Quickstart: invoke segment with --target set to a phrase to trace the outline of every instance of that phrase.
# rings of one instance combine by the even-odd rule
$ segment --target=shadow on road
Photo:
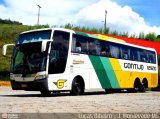
[[[107,93],[104,91],[89,92],[86,92],[82,95],[80,96],[84,96],[97,95],[101,95],[114,94],[119,93],[117,94],[130,93],[134,93],[132,92],[117,90],[113,90],[111,91],[107,91]],[[8,95],[10,94],[6,95],[0,95],[0,97],[42,97],[40,93],[36,93],[38,94],[14,94]],[[50,97],[59,97],[64,96],[62,97],[67,96],[74,96],[72,95],[68,92],[60,92],[62,93],[58,92],[53,92]]]
[[[35,94],[14,94],[8,95],[10,94],[6,95],[0,95],[0,97],[42,97],[41,94],[37,94],[39,93]],[[99,91],[101,92],[87,92],[80,96],[84,96],[97,95],[101,95],[110,94],[112,93],[107,93],[103,91]],[[52,93],[50,97],[55,97],[68,96],[74,96],[72,95],[71,94],[66,92],[60,92],[62,93],[55,92],[57,93]]]

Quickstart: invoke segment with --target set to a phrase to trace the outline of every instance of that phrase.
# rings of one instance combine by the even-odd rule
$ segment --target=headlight
[[[10,74],[10,80],[15,80],[15,78],[13,74]]]
[[[47,78],[47,76],[45,75],[39,75],[35,77],[35,80],[39,80]]]

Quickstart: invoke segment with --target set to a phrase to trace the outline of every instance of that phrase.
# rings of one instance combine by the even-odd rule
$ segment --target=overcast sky
[[[0,18],[4,19],[8,19],[15,20],[21,22],[26,25],[36,25],[37,21],[38,5],[42,6],[40,13],[40,24],[48,24],[51,26],[55,25],[58,26],[70,23],[76,26],[83,26],[92,27],[103,28],[104,24],[104,13],[107,9],[107,26],[112,30],[116,30],[120,32],[128,32],[132,34],[142,32],[148,33],[149,32],[155,32],[156,34],[160,34],[160,0],[0,0]]]

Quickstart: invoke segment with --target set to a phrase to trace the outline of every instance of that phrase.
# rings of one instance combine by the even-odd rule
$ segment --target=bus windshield
[[[40,42],[38,41],[46,40],[50,39],[51,34],[51,30],[43,30],[41,31],[37,31],[31,32],[20,34],[20,35],[16,41],[16,44],[21,44],[35,42]]]
[[[12,62],[11,71],[13,73],[22,74],[37,73],[35,72],[45,71],[46,69],[46,53],[42,53],[41,50],[41,42],[37,42],[33,43],[28,43],[15,46],[12,58]]]

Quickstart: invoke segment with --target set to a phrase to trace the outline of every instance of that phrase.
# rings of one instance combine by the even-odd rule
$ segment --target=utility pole
[[[106,31],[106,20],[107,14],[107,10],[105,10],[105,19],[104,23],[105,21],[104,26],[104,34]]]
[[[39,5],[37,5],[38,7],[38,18],[37,25],[39,25],[39,20],[40,12],[40,8],[43,8]]]

